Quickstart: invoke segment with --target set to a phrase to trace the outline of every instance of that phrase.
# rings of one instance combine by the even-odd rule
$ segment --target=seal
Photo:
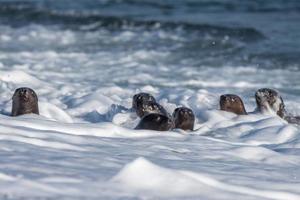
[[[136,112],[137,115],[141,118],[147,115],[148,114],[152,113],[156,113],[161,114],[167,116],[169,115],[167,111],[165,110],[163,106],[162,106],[156,102],[152,102],[150,101],[148,102],[144,102],[143,104],[139,104],[137,107]]]
[[[144,129],[145,130],[165,131],[171,130],[174,126],[173,120],[170,118],[168,116],[157,113],[152,113],[143,117],[135,129],[140,130]]]
[[[156,102],[156,100],[151,94],[147,93],[138,93],[133,96],[132,107],[135,111],[136,110],[142,105],[147,102]]]
[[[279,92],[273,89],[267,88],[262,88],[257,91],[256,90],[255,97],[257,106],[257,110],[262,113],[266,113],[271,112],[275,113],[280,117],[287,121],[288,123],[300,125],[300,116],[293,116],[287,113],[284,102]]]
[[[25,114],[31,114],[29,113],[39,114],[38,102],[38,98],[35,92],[31,88],[24,87],[16,89],[12,98],[12,109],[11,116],[17,116]]]
[[[232,94],[224,94],[220,96],[220,102],[219,100],[220,106],[220,110],[221,110],[234,113],[238,115],[247,115],[247,113],[245,109],[244,104],[242,100],[238,95]]]
[[[286,114],[285,106],[282,98],[279,93],[276,90],[268,88],[262,88],[258,90],[257,90],[255,94],[255,98],[257,106],[257,110],[262,113],[276,113],[279,117],[284,118],[284,117]]]
[[[191,132],[194,128],[195,116],[193,112],[190,108],[184,107],[178,107],[180,108],[176,108],[173,113],[172,116],[174,120],[175,128],[178,128],[184,130],[191,130]]]

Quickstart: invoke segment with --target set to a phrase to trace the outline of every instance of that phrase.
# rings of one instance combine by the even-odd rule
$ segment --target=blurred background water
[[[246,102],[254,103],[252,97],[255,90],[261,87],[270,87],[278,89],[287,100],[287,104],[294,105],[297,113],[298,106],[294,104],[300,96],[299,78],[300,72],[300,1],[295,0],[161,0],[50,0],[0,0],[0,69],[22,69],[31,74],[38,74],[39,79],[80,84],[79,88],[90,85],[90,90],[94,90],[97,86],[115,85],[126,88],[138,88],[148,85],[160,88],[177,88],[190,89],[195,91],[202,89],[218,93],[236,93],[246,97]]]

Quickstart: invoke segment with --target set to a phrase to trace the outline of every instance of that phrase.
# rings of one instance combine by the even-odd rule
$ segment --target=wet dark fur
[[[268,88],[261,88],[255,93],[255,97],[257,106],[257,110],[261,112],[264,110],[262,109],[266,109],[264,105],[263,104],[266,100],[270,107],[271,108],[275,111],[277,115],[285,120],[289,123],[293,124],[297,124],[300,125],[300,116],[293,116],[287,113],[285,109],[285,105],[282,98],[278,92],[272,89]],[[279,102],[276,102],[276,100],[280,102],[279,103],[279,105],[275,105]]]
[[[156,113],[161,114],[167,116],[168,116],[168,114],[166,110],[159,104],[155,102],[147,102],[143,104],[139,105],[136,111],[137,115],[141,118],[151,113]]]
[[[261,112],[265,109],[266,109],[264,104],[266,100],[267,102],[265,103],[269,104],[270,107],[279,117],[284,118],[284,117],[286,114],[285,106],[282,98],[277,91],[274,90],[269,88],[261,88],[255,93],[255,97],[257,106],[257,110]],[[279,102],[279,103],[277,102],[278,100]],[[275,105],[278,104],[280,105]]]
[[[238,115],[246,115],[247,113],[245,109],[244,104],[242,100],[239,96],[232,94],[225,94],[220,96],[220,108],[221,110],[234,113]]]
[[[153,96],[147,93],[139,93],[133,96],[133,98],[132,107],[135,111],[137,115],[141,118],[148,114],[153,113],[158,113],[164,115],[168,115],[167,111],[159,104],[158,104]]]
[[[194,128],[195,116],[192,110],[186,107],[180,107],[175,109],[172,115],[174,120],[175,128],[178,128],[184,130],[193,130]]]
[[[152,113],[143,117],[135,129],[155,130],[158,131],[166,131],[171,130],[174,126],[173,120],[167,116],[156,113]]]
[[[12,98],[13,102],[12,103],[12,109],[11,116],[17,116],[25,114],[31,114],[29,113],[39,114],[38,102],[38,98],[35,92],[30,88],[23,87],[15,90],[15,92]]]
[[[142,105],[147,102],[156,102],[156,100],[151,94],[147,93],[138,93],[133,96],[132,107],[135,111],[136,110]]]

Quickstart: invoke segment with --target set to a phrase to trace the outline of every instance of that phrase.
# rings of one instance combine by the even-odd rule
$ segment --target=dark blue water
[[[18,28],[35,24],[80,32],[94,32],[100,30],[106,30],[112,35],[129,30],[138,33],[147,30],[153,34],[153,39],[131,41],[118,47],[114,46],[112,50],[116,48],[120,50],[143,48],[148,49],[164,49],[172,52],[173,57],[168,62],[169,64],[188,63],[194,66],[199,66],[203,65],[215,67],[222,65],[251,65],[267,68],[285,68],[298,69],[300,61],[300,0],[253,0],[249,1],[235,0],[163,0],[79,0],[75,1],[69,0],[63,0],[57,1],[51,0],[1,1],[0,3],[0,25]],[[75,46],[49,47],[43,48],[53,48],[57,51],[82,51],[87,52],[101,50],[104,46],[102,42],[97,41]],[[176,46],[171,39],[155,39],[158,30],[162,30],[168,33],[177,35],[183,39]],[[19,45],[12,47],[4,43],[0,45],[0,50],[12,51],[23,50],[30,47]],[[106,48],[112,48],[110,44]]]

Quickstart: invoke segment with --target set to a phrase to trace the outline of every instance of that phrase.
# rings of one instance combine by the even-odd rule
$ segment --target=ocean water
[[[0,0],[0,195],[1,199],[197,199],[278,199],[287,200],[300,199],[300,132],[298,126],[288,124],[277,116],[256,114],[241,116],[219,111],[218,99],[221,94],[234,93],[242,97],[247,111],[252,112],[255,108],[254,92],[263,86],[277,89],[282,95],[288,112],[294,115],[300,115],[300,1],[296,0],[106,0],[22,0]],[[176,107],[183,105],[193,109],[196,115],[196,130],[190,133],[178,130],[167,132],[143,131],[132,130],[140,119],[131,111],[131,101],[134,94],[142,91],[152,93],[171,114]],[[15,89],[22,86],[32,87],[39,96],[40,117],[32,115],[10,118],[12,96]]]

